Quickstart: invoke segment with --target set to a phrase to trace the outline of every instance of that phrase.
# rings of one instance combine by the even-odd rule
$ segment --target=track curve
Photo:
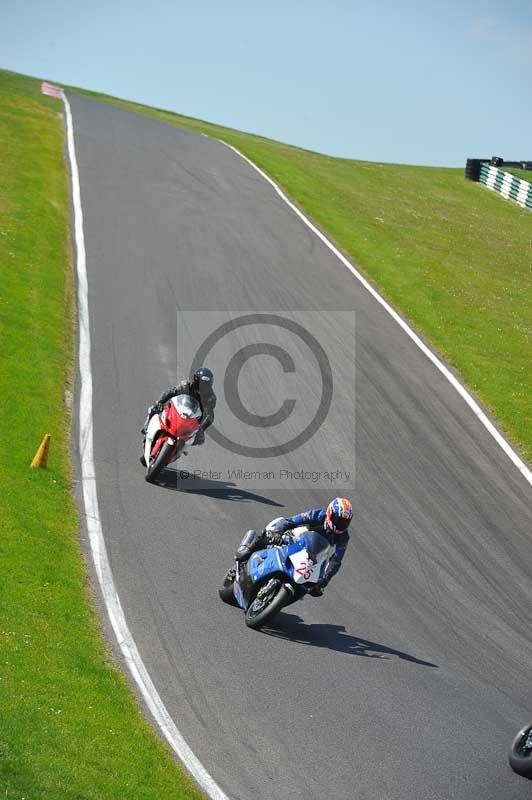
[[[532,717],[529,665],[532,659],[531,510],[529,487],[449,384],[321,242],[314,237],[254,170],[222,144],[80,96],[70,94],[84,214],[91,319],[95,464],[102,522],[115,580],[131,631],[157,689],[189,745],[231,799],[282,797],[305,798],[514,798],[530,796],[529,784],[511,774],[506,763],[507,745],[520,724]],[[320,601],[308,600],[286,611],[267,635],[246,630],[241,613],[218,602],[217,585],[242,530],[280,515],[323,504],[329,498],[311,486],[292,494],[282,490],[259,492],[234,483],[205,480],[189,492],[170,480],[165,488],[146,485],[138,461],[137,425],[155,393],[176,379],[176,310],[355,309],[357,318],[356,477],[351,493],[356,509],[354,535],[341,573]],[[211,443],[193,452],[194,466],[208,470]],[[332,325],[330,335],[342,358],[352,358],[349,343],[337,338]]]

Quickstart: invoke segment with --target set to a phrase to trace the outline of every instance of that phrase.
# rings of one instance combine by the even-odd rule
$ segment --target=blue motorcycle
[[[254,553],[243,563],[236,561],[233,569],[229,570],[219,591],[219,595],[224,602],[238,606],[245,611],[245,623],[250,628],[259,629],[284,607],[300,599],[319,586],[325,575],[329,562],[335,551],[335,545],[329,543],[328,539],[320,533],[302,526],[284,534],[284,545],[270,547]]]
[[[509,755],[509,763],[514,772],[528,779],[532,779],[532,725],[528,724],[520,730],[513,740]]]

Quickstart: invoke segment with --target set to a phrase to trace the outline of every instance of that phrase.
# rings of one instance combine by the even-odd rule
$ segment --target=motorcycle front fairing
[[[251,555],[247,562],[239,567],[234,584],[234,595],[238,605],[246,611],[254,595],[254,586],[269,576],[278,575],[285,572],[282,556],[280,551],[286,549],[274,547],[261,550]]]
[[[288,546],[288,555],[286,568],[294,583],[308,590],[320,584],[324,577],[329,563],[336,549],[334,544],[330,544],[327,538],[317,531],[306,529],[296,535],[296,540]]]
[[[150,457],[155,457],[163,443],[167,441],[174,446],[179,438],[182,443],[181,450],[188,449],[200,426],[201,410],[198,402],[193,398],[187,395],[179,395],[172,398],[160,414],[154,414],[148,424],[144,446],[144,456],[148,464]],[[162,430],[162,434],[157,441],[153,453],[152,451],[153,441]]]
[[[171,399],[166,409],[165,418],[166,427],[174,438],[178,444],[178,448],[180,452],[188,449],[200,427],[200,422],[202,414],[199,403],[193,398],[188,395],[179,395]]]
[[[159,448],[152,455],[152,449],[153,441],[161,429],[165,433],[159,437],[160,447],[165,441],[169,441],[172,445],[176,442],[170,435],[166,428],[162,423],[162,417],[158,414],[154,414],[150,420],[147,428],[144,446],[144,455],[147,463],[149,464],[150,456],[156,456]]]

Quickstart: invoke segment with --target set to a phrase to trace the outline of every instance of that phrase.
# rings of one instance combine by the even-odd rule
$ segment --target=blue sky
[[[532,159],[532,2],[463,0],[459,2],[359,2],[355,0],[270,0],[260,3],[225,0],[182,3],[178,0],[89,0],[2,0],[0,31],[0,67],[108,93],[256,133],[329,154],[367,160],[437,165],[462,166],[468,156],[502,155],[506,159]]]

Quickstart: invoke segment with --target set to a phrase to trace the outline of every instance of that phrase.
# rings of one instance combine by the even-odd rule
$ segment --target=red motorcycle
[[[144,445],[144,456],[146,464],[146,470],[145,480],[151,483],[155,481],[165,467],[180,457],[192,443],[199,429],[202,413],[199,403],[193,398],[188,395],[178,395],[170,400],[159,414],[154,414],[148,424]]]

